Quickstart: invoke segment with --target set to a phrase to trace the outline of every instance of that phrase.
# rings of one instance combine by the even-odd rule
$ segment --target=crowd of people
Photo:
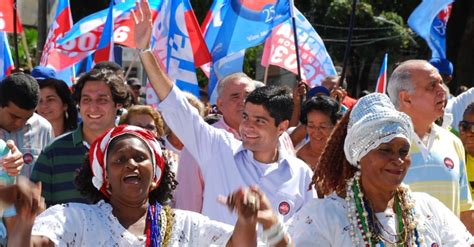
[[[214,108],[207,102],[179,89],[167,76],[149,48],[152,29],[151,14],[147,1],[141,1],[134,12],[136,45],[140,48],[139,57],[159,101],[157,108],[147,105],[141,91],[141,82],[135,78],[126,79],[120,66],[112,62],[99,63],[91,70],[79,76],[71,89],[49,68],[38,66],[30,73],[16,72],[0,81],[0,139],[5,140],[11,152],[0,160],[3,172],[17,179],[15,184],[0,184],[0,246],[315,246],[474,246],[474,89],[468,89],[456,96],[451,96],[446,85],[450,78],[441,64],[422,60],[408,60],[397,65],[390,77],[386,94],[365,92],[359,99],[350,97],[339,77],[326,77],[319,86],[310,89],[301,81],[291,90],[285,87],[263,84],[242,73],[236,73],[221,79],[217,85],[218,98]]]

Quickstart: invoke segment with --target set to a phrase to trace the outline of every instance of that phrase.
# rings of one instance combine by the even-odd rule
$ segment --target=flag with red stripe
[[[383,62],[381,67],[377,81],[376,88],[375,92],[381,93],[385,93],[386,92],[387,82],[387,69],[388,55],[387,52],[384,56]]]

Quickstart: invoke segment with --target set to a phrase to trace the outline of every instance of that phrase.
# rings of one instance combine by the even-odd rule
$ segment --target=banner
[[[337,75],[335,68],[322,40],[315,30],[303,15],[295,7],[295,18],[297,30],[302,80],[306,82],[311,87],[319,86],[324,78],[331,75]],[[262,58],[262,66],[267,67],[271,64],[285,69],[297,75],[297,66],[294,36],[291,18],[275,28],[272,33],[271,37],[266,41]]]
[[[94,63],[98,63],[102,61],[115,61],[114,56],[114,37],[113,32],[114,28],[113,11],[113,2],[110,2],[110,4],[106,22],[105,22],[103,31],[96,51],[94,57]]]
[[[157,18],[154,24],[152,36],[152,48],[153,52],[160,64],[165,70],[170,79],[174,81],[181,90],[187,91],[199,97],[199,88],[195,68],[207,63],[211,60],[210,55],[193,11],[191,6],[188,0],[164,0],[162,4]],[[157,102],[157,97],[148,82],[147,89],[147,104],[155,105]]]
[[[387,52],[384,56],[383,62],[380,70],[376,85],[375,92],[381,93],[384,94],[386,93],[387,83],[387,69],[388,59],[388,55]]]
[[[228,55],[242,50],[251,47],[258,45],[264,42],[270,34],[272,28],[289,19],[290,15],[288,0],[262,0],[258,1],[252,0],[225,0],[223,8],[227,8],[225,11],[225,16],[222,17],[222,24],[218,32],[214,45],[211,50],[212,57],[214,62]]]
[[[66,35],[57,42],[57,48],[61,50],[71,58],[65,63],[61,63],[62,68],[71,66],[73,64],[78,62],[97,49],[103,30],[106,19],[107,19],[108,9],[106,9],[88,16],[76,23]],[[130,11],[135,8],[135,1],[126,1],[126,2],[113,6],[114,28],[114,43],[129,47],[135,48],[134,37],[134,22]],[[149,0],[153,18],[155,20],[157,13],[156,9],[161,5],[161,0]]]
[[[14,31],[13,18],[14,20],[14,11],[13,13],[14,7],[14,1],[12,0],[2,0],[2,2],[0,5],[0,32],[8,32],[13,33]],[[19,33],[23,32],[23,28],[20,20],[20,16],[18,14],[18,10],[17,13],[17,33]]]
[[[408,25],[421,37],[425,40],[432,51],[432,58],[437,58],[446,59],[446,28],[451,12],[451,4],[455,1],[451,0],[425,0],[413,11],[408,20]]]
[[[63,52],[57,48],[57,40],[62,37],[69,31],[73,24],[69,0],[59,0],[55,17],[50,27],[43,50],[40,62],[41,66],[51,67],[57,71],[56,77],[66,82],[70,86],[71,86],[75,76],[74,68],[68,65],[78,58],[72,60],[67,52]],[[87,53],[83,54],[77,54],[78,57],[86,56]]]
[[[0,32],[0,56],[1,54],[0,61],[0,80],[9,75],[14,67],[13,59],[12,58],[8,41],[8,38],[6,32]]]

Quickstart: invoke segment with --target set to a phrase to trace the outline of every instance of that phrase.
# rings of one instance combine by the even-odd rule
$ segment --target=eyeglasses
[[[474,122],[462,121],[459,124],[459,129],[464,132],[469,132],[474,133]]]

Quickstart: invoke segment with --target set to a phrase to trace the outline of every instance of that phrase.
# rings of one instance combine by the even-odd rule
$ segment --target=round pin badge
[[[454,164],[453,160],[448,157],[447,156],[444,160],[444,162],[445,166],[449,169],[453,169],[454,168]]]
[[[34,158],[32,154],[30,153],[25,153],[23,156],[24,163],[30,165],[32,163]]]
[[[282,215],[286,215],[288,214],[290,210],[290,206],[288,202],[286,202],[284,201],[280,203],[278,209],[280,214]]]

